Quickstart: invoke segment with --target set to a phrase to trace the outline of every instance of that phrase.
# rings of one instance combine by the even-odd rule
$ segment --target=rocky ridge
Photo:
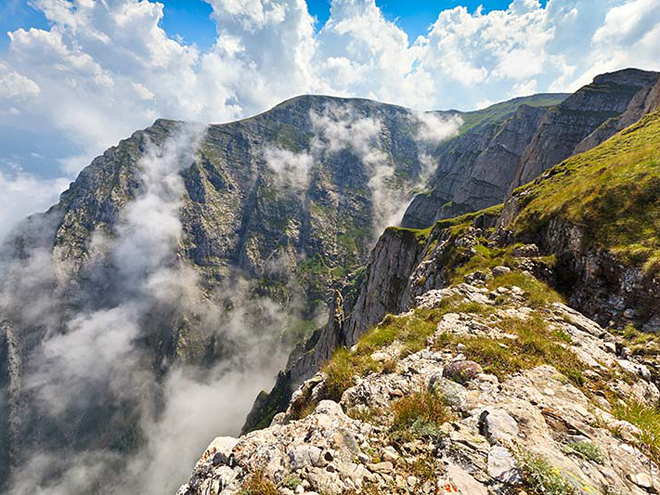
[[[611,390],[641,404],[655,405],[660,395],[646,368],[627,359],[618,338],[575,311],[558,302],[543,308],[531,307],[524,291],[514,285],[491,290],[481,285],[460,284],[447,289],[429,291],[416,298],[413,308],[394,318],[405,321],[422,312],[432,312],[450,300],[455,304],[470,304],[470,312],[445,312],[434,324],[420,351],[409,354],[399,338],[370,351],[375,370],[354,379],[354,385],[346,388],[336,402],[326,398],[331,394],[332,371],[318,373],[296,392],[287,411],[275,417],[270,427],[238,438],[215,438],[198,463],[189,482],[176,493],[180,495],[253,494],[436,493],[489,494],[528,490],[532,493],[595,493],[643,494],[659,492],[660,471],[639,439],[641,431],[632,424],[615,416],[609,401],[546,364],[500,378],[467,357],[472,341],[482,338],[502,346],[524,337],[504,331],[501,322],[519,321],[523,326],[541,312],[552,333],[565,335],[562,348],[584,366],[582,373],[604,390]],[[420,410],[410,406],[409,399],[433,401]],[[349,352],[356,357],[367,342],[363,340]],[[428,417],[433,408],[442,408],[442,417]]]
[[[658,73],[631,69],[596,76],[593,82],[559,101],[555,99],[541,100],[534,107],[524,104],[517,106],[517,110],[501,119],[467,128],[457,137],[440,146],[434,156],[439,166],[425,187],[427,191],[416,196],[404,216],[403,226],[423,229],[437,220],[456,216],[478,209],[489,207],[502,202],[513,189],[529,182],[545,171],[573,154],[591,149],[653,109],[657,91]]]
[[[551,326],[557,345],[571,352],[557,359],[549,354],[525,366],[503,357],[506,373],[498,375],[499,384],[522,376],[539,378],[541,390],[549,373],[576,388],[576,397],[563,404],[568,410],[576,402],[605,413],[596,423],[617,430],[626,411],[640,406],[650,418],[646,433],[628,428],[628,442],[647,438],[646,451],[650,456],[657,447],[658,404],[657,387],[660,382],[660,351],[654,337],[660,329],[657,311],[660,291],[656,237],[639,235],[657,228],[657,160],[658,124],[660,117],[656,111],[591,151],[563,162],[514,194],[503,206],[441,222],[426,230],[388,228],[373,251],[369,265],[342,303],[341,319],[336,317],[279,379],[274,391],[288,406],[285,416],[275,416],[269,433],[289,422],[294,430],[302,412],[309,413],[320,399],[334,399],[349,416],[357,404],[347,399],[354,389],[337,391],[337,381],[358,387],[363,381],[410,382],[417,373],[401,371],[400,365],[417,352],[444,352],[448,355],[435,370],[437,374],[459,360],[459,374],[478,375],[482,371],[498,372],[499,350],[511,347],[491,326],[512,309],[520,321],[544,321],[540,328]],[[656,493],[657,464],[649,463],[651,471],[633,475],[622,465],[618,476],[603,482],[602,474],[568,471],[564,480],[554,479],[559,487],[578,479],[584,484],[550,493],[568,493],[581,488],[607,493],[608,484],[618,485],[618,493]],[[457,295],[477,305],[504,304],[494,312],[466,306],[449,318],[444,309],[426,326],[414,326],[427,349],[419,351],[419,340],[410,349],[412,333],[392,321],[408,320],[424,307],[426,299],[433,305]],[[467,470],[493,493],[502,493],[484,464]],[[389,473],[400,478],[393,486],[387,478],[378,481],[378,490],[407,489],[405,469],[396,467]],[[434,482],[425,487],[431,491],[449,473],[438,465],[445,454],[436,452]],[[394,448],[397,456],[404,459],[410,454],[390,442],[388,434],[377,439],[377,445]],[[574,432],[585,431],[557,420],[572,414],[547,418],[553,427]],[[523,465],[515,472],[522,478],[530,458],[515,453],[515,448],[507,454]],[[363,411],[353,415],[357,419],[376,417],[375,425],[390,424],[375,411]],[[452,338],[454,334],[488,336],[481,349],[472,341]],[[546,284],[558,287],[568,303],[582,313],[566,307]],[[396,410],[394,403],[411,392],[409,387],[403,394],[393,393],[388,408]],[[303,382],[318,369],[308,366],[328,360],[321,374]],[[293,383],[299,385],[288,404],[285,389]],[[488,493],[470,485],[464,485],[462,493]],[[603,449],[581,444],[576,449],[602,453]],[[530,342],[519,353],[524,356],[538,346]],[[525,333],[504,331],[515,342]],[[532,466],[548,468],[548,464],[532,457]],[[610,197],[625,197],[625,205],[616,206]],[[189,493],[196,493],[198,478],[193,475]],[[379,403],[368,394],[362,406]],[[557,447],[536,441],[552,454]],[[244,481],[247,475],[238,469],[237,480]],[[335,376],[348,361],[348,372]],[[460,448],[450,443],[441,445],[450,450]],[[605,213],[617,221],[598,219]],[[577,442],[595,443],[592,436]],[[319,487],[308,478],[309,490]],[[529,407],[535,407],[539,399],[530,399]],[[558,432],[550,431],[551,438],[562,437]],[[553,462],[566,466],[558,455]],[[604,445],[611,439],[604,430]],[[340,490],[350,490],[350,485],[340,485]],[[486,322],[476,313],[488,314]],[[551,387],[548,396],[557,396]],[[446,486],[460,485],[452,480]],[[364,487],[357,492],[371,493]]]

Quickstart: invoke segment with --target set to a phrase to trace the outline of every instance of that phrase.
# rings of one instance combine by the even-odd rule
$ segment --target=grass
[[[521,104],[538,107],[548,107],[557,105],[567,98],[567,94],[539,94],[528,97],[516,98],[508,101],[495,104],[483,109],[461,114],[464,123],[460,129],[460,134],[471,131],[475,131],[486,125],[501,122],[512,116]]]
[[[583,441],[575,443],[569,445],[570,450],[576,453],[585,459],[587,459],[600,464],[604,462],[605,458],[600,448],[596,445],[588,441]]]
[[[579,386],[584,386],[584,378],[582,374],[584,366],[570,349],[566,347],[563,335],[551,330],[542,316],[537,312],[525,320],[514,318],[506,318],[497,323],[498,328],[506,333],[516,335],[516,339],[502,339],[496,340],[485,336],[467,337],[458,338],[450,336],[440,339],[439,345],[445,345],[449,342],[463,343],[465,347],[462,352],[470,359],[475,361],[481,365],[486,373],[490,373],[502,378],[517,372],[546,364],[552,365],[572,382]]]
[[[268,478],[264,474],[261,470],[253,472],[248,479],[244,483],[238,495],[278,495],[279,492],[275,484]]]
[[[543,458],[529,452],[518,452],[516,455],[516,460],[520,470],[525,488],[529,490],[531,494],[540,495],[575,495],[576,491],[572,484],[562,475],[560,471]]]
[[[585,232],[586,247],[592,246],[608,250],[625,262],[642,266],[648,271],[660,269],[660,145],[660,111],[656,111],[592,150],[572,157],[553,168],[540,179],[517,190],[515,194],[523,207],[513,226],[518,235],[534,235],[553,219],[557,218],[581,226]]]
[[[355,384],[355,377],[365,375],[371,372],[393,372],[396,366],[396,359],[391,359],[381,362],[374,361],[371,357],[373,353],[387,347],[396,341],[401,342],[400,359],[425,348],[428,338],[435,333],[437,324],[444,315],[450,312],[468,313],[486,315],[494,311],[487,306],[468,302],[462,302],[462,297],[445,298],[436,308],[418,308],[410,315],[402,316],[386,315],[380,323],[362,336],[357,343],[355,351],[351,353],[346,347],[338,348],[323,369],[326,375],[328,398],[339,402],[344,391]]]
[[[624,405],[620,404],[616,404],[613,409],[614,414],[618,419],[627,421],[641,430],[639,439],[646,447],[650,456],[657,462],[660,462],[660,403],[653,406],[648,406],[642,403],[635,401],[631,401]]]
[[[391,427],[392,436],[405,441],[420,437],[431,438],[438,438],[440,434],[440,426],[454,417],[443,396],[436,392],[424,390],[412,394],[398,400],[391,406],[394,417]]]
[[[556,302],[564,302],[564,299],[553,289],[545,283],[530,275],[520,272],[513,271],[494,278],[488,284],[489,290],[494,290],[500,287],[507,287],[516,286],[520,288],[524,291],[524,297],[532,308],[542,308]]]

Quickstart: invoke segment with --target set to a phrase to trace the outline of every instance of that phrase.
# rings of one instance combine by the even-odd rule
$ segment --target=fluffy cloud
[[[108,0],[101,3],[79,0],[32,0],[30,4],[43,12],[50,24],[50,29],[18,29],[10,33],[10,48],[0,55],[0,126],[59,136],[69,144],[68,156],[50,164],[73,174],[109,146],[159,117],[209,122],[227,121],[259,112],[291,96],[307,92],[368,97],[425,110],[449,108],[470,109],[482,104],[536,91],[566,91],[575,89],[599,72],[631,66],[658,68],[655,49],[660,41],[660,17],[655,0],[549,0],[544,8],[537,0],[513,0],[507,9],[485,13],[481,9],[471,12],[461,6],[441,11],[427,33],[413,41],[396,23],[385,18],[374,0],[332,0],[330,17],[324,26],[316,26],[304,0],[208,0],[217,30],[216,43],[206,51],[172,38],[162,29],[163,5],[150,0]]]
[[[36,211],[44,210],[57,201],[60,192],[68,186],[69,181],[65,178],[53,179],[40,179],[15,167],[4,173],[0,167],[0,227],[0,242],[16,223],[30,214]]]

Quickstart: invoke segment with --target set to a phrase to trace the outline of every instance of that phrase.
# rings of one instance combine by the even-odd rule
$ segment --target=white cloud
[[[20,220],[37,211],[44,210],[56,202],[61,192],[68,186],[69,181],[65,178],[43,180],[24,172],[19,168],[8,172],[0,170],[0,242],[7,234]]]
[[[297,153],[284,149],[270,146],[264,149],[264,156],[267,166],[275,173],[277,178],[281,185],[293,184],[299,188],[305,187],[309,181],[309,174],[313,161],[312,156],[305,152]]]
[[[41,92],[37,83],[30,79],[15,72],[6,71],[6,67],[2,64],[0,64],[0,98],[13,99],[18,100],[38,96]]]
[[[453,108],[471,109],[483,104],[530,92],[574,90],[600,72],[632,66],[660,69],[655,50],[660,43],[660,11],[655,0],[549,0],[545,8],[536,0],[514,0],[507,10],[472,11],[460,6],[440,12],[426,34],[412,41],[396,23],[386,19],[374,0],[331,0],[331,14],[326,24],[316,29],[304,0],[208,0],[217,29],[217,43],[204,51],[173,38],[163,30],[163,6],[155,1],[111,0],[102,2],[58,0],[33,0],[30,4],[43,12],[51,25],[48,29],[17,29],[9,34],[10,48],[0,55],[0,125],[62,136],[70,147],[69,156],[51,164],[73,174],[106,148],[160,117],[207,122],[224,122],[257,113],[289,97],[305,92],[368,97],[424,110]]]

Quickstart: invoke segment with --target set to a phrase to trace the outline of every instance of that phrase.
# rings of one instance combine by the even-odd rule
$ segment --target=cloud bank
[[[124,208],[119,222],[112,232],[95,232],[85,270],[89,278],[108,282],[97,294],[93,283],[73,288],[60,278],[67,269],[54,260],[51,250],[37,246],[20,259],[0,258],[0,314],[19,329],[21,346],[33,338],[37,347],[9,373],[21,387],[8,391],[12,398],[11,428],[16,456],[27,446],[28,457],[13,465],[11,495],[46,493],[53,495],[79,493],[156,494],[173,493],[189,474],[193,464],[209,441],[217,434],[237,434],[258,392],[271,387],[277,371],[284,365],[288,351],[280,342],[286,323],[282,308],[267,298],[254,297],[252,284],[237,275],[210,295],[199,289],[194,270],[181,262],[177,254],[182,232],[179,214],[185,187],[180,172],[193,163],[198,145],[205,135],[205,127],[185,124],[158,146],[147,142],[144,156],[138,161],[137,196]],[[157,345],[145,346],[145,339],[153,339],[165,330],[172,334],[185,330],[189,344],[219,342],[221,358],[215,366],[166,362],[153,368]],[[105,426],[93,423],[98,419],[139,434],[138,450],[129,455],[84,435],[102,435]],[[49,431],[41,445],[31,445],[21,425],[34,425],[35,419]],[[50,225],[34,225],[47,247]],[[88,448],[85,452],[67,446],[69,435]],[[20,407],[28,407],[29,415],[21,419]],[[113,431],[113,440],[123,436]],[[24,225],[26,237],[30,228]]]

